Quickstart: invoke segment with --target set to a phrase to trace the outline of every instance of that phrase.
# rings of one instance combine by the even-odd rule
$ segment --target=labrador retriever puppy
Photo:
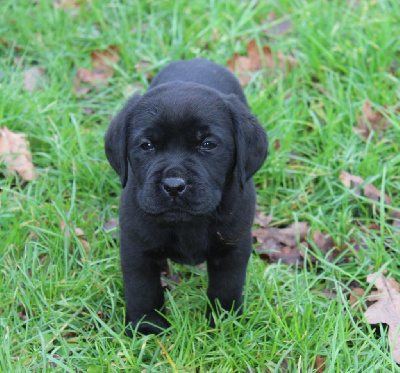
[[[194,265],[206,261],[209,281],[207,293],[209,299],[208,316],[218,303],[226,310],[241,313],[242,294],[252,243],[251,229],[255,211],[255,189],[251,178],[261,166],[266,156],[268,146],[266,133],[250,110],[243,91],[237,79],[226,68],[204,59],[193,59],[171,63],[160,71],[145,94],[132,96],[112,121],[105,136],[105,150],[109,162],[120,177],[123,189],[120,201],[120,254],[126,303],[126,333],[131,336],[134,329],[144,334],[158,333],[170,325],[161,313],[164,303],[163,289],[160,280],[160,271],[168,258],[178,263]]]

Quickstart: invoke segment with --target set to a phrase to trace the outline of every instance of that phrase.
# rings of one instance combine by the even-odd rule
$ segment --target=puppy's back
[[[248,104],[240,84],[234,75],[226,68],[216,63],[201,58],[189,59],[191,60],[176,61],[170,64],[160,71],[156,77],[153,80],[150,86],[150,89],[162,84],[175,81],[193,82],[207,86],[228,95],[231,94],[236,94],[243,103],[247,106]]]

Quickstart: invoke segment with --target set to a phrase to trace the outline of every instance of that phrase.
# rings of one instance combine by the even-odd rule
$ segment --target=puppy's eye
[[[140,146],[142,149],[147,151],[152,150],[154,149],[154,145],[149,141],[144,141],[146,142],[143,142]]]
[[[210,150],[214,149],[217,145],[216,144],[212,142],[207,140],[208,141],[205,141],[201,144],[200,149],[203,150]]]

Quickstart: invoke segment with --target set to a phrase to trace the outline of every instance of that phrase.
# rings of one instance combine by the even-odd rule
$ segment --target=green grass
[[[0,177],[0,372],[121,372],[247,372],[285,372],[312,372],[317,354],[327,358],[325,372],[400,372],[388,353],[385,332],[375,333],[349,305],[348,292],[355,280],[367,289],[366,276],[373,271],[385,268],[400,282],[400,241],[386,215],[373,210],[365,198],[356,198],[338,179],[342,170],[361,176],[392,197],[392,206],[400,209],[400,118],[393,108],[399,105],[400,3],[396,0],[363,0],[358,7],[351,7],[346,0],[220,1],[159,0],[87,1],[75,12],[56,10],[50,0],[1,0],[0,5],[0,34],[10,45],[0,44],[0,125],[27,134],[39,176],[35,182],[24,183],[20,178]],[[312,229],[329,233],[338,245],[353,250],[352,239],[365,244],[359,252],[347,254],[349,261],[331,263],[322,257],[318,268],[288,267],[282,264],[267,264],[254,255],[250,261],[245,292],[246,320],[227,318],[213,330],[205,322],[207,276],[199,269],[175,265],[172,269],[183,281],[167,294],[167,316],[173,326],[166,335],[128,338],[123,335],[124,301],[117,243],[102,228],[105,221],[117,217],[120,182],[104,156],[103,137],[109,121],[132,91],[131,83],[148,84],[144,72],[135,71],[135,62],[146,60],[153,75],[172,60],[202,56],[225,65],[235,52],[245,54],[247,42],[255,37],[262,46],[266,43],[263,20],[269,12],[292,19],[292,31],[271,41],[273,51],[292,52],[301,64],[286,76],[280,71],[258,72],[245,90],[252,110],[267,129],[272,146],[279,139],[280,150],[271,146],[269,158],[256,177],[260,208],[274,215],[274,224],[284,226],[296,220],[309,222]],[[117,44],[122,58],[108,86],[99,87],[78,100],[73,93],[73,80],[78,67],[91,68],[90,51]],[[368,96],[376,110],[388,105],[387,118],[392,125],[380,140],[374,135],[366,142],[351,130],[364,101]],[[47,70],[41,90],[23,92],[23,70],[33,65]],[[83,229],[91,250],[86,249],[74,232],[74,226]],[[379,222],[380,230],[366,236],[360,226]],[[325,288],[336,291],[332,300],[322,294]],[[62,232],[60,222],[68,222],[69,227]],[[374,205],[384,213],[383,201]],[[93,108],[93,114],[85,114],[84,108]],[[0,172],[7,174],[3,165]]]

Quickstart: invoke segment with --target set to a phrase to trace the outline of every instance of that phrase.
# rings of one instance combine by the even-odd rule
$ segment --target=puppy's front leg
[[[238,243],[231,245],[227,245],[220,255],[214,255],[207,259],[207,266],[209,281],[207,294],[210,300],[212,306],[216,311],[215,304],[217,299],[223,308],[228,311],[234,310],[241,315],[242,294],[245,281],[247,265],[251,252],[252,242],[251,233]],[[209,307],[207,313],[209,318],[211,311]],[[213,326],[213,321],[211,318],[211,323]]]
[[[121,235],[120,245],[121,255],[121,264],[123,275],[124,287],[127,313],[126,314],[126,334],[131,337],[133,336],[132,331],[140,321],[138,329],[142,334],[158,334],[165,328],[169,327],[169,323],[157,312],[162,310],[164,303],[164,296],[160,278],[160,266],[157,261],[153,259],[149,253],[132,246],[132,242]]]

